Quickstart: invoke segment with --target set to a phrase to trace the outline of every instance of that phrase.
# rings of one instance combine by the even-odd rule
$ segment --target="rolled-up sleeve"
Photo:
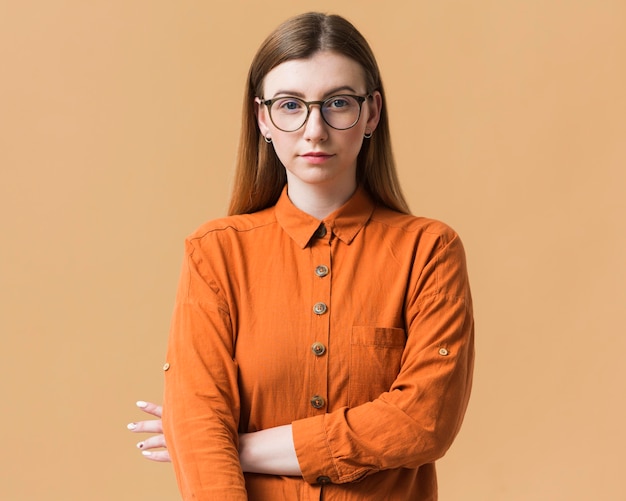
[[[186,249],[171,328],[166,359],[163,425],[165,435],[183,500],[213,500],[242,501],[247,499],[244,480],[238,456],[239,393],[237,381],[237,365],[234,359],[234,336],[227,305],[216,282],[211,280],[207,262],[193,241],[187,241]]]

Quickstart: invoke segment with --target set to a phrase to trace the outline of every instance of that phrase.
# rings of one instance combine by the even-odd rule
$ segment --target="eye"
[[[295,98],[282,98],[274,102],[272,106],[273,109],[282,113],[297,112],[304,108],[303,104],[299,99]]]
[[[334,96],[325,101],[324,108],[333,111],[344,111],[349,109],[357,105],[356,101],[352,97],[348,96]]]

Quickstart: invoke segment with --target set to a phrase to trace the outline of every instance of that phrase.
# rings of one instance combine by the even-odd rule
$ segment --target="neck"
[[[345,204],[355,192],[357,187],[356,182],[346,185],[334,184],[333,186],[317,185],[312,185],[300,182],[291,178],[288,182],[287,192],[290,200],[297,208],[317,219],[322,220]]]

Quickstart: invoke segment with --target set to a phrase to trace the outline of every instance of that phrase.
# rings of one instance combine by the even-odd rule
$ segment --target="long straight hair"
[[[251,213],[273,206],[277,201],[287,181],[285,170],[274,151],[272,145],[265,142],[258,127],[254,102],[256,97],[262,97],[264,78],[275,67],[286,61],[311,58],[317,51],[331,51],[348,57],[360,64],[364,70],[367,92],[379,91],[382,97],[382,109],[378,125],[372,137],[364,140],[357,158],[357,181],[375,201],[394,210],[405,213],[410,212],[399,185],[392,150],[385,96],[378,66],[371,49],[365,39],[352,24],[340,16],[311,12],[291,18],[280,25],[261,45],[250,66],[243,104],[242,123],[233,190],[229,210],[229,215]]]

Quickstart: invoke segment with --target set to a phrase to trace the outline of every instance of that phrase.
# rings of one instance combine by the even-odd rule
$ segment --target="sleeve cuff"
[[[325,431],[324,422],[325,414],[295,421],[292,424],[292,434],[297,457],[302,474],[306,482],[314,484],[339,483],[339,475],[333,460],[331,451]]]

